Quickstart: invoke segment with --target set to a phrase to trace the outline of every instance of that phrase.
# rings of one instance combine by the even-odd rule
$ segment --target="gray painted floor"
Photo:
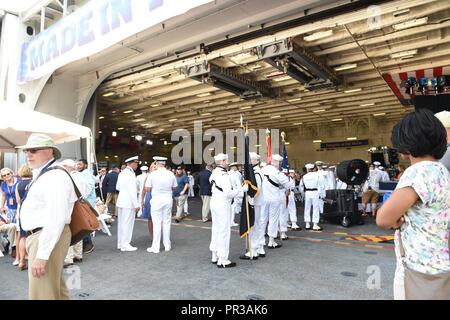
[[[198,221],[200,217],[200,199],[189,199],[191,216],[179,224],[172,224],[172,251],[153,254],[145,252],[149,244],[146,221],[136,220],[132,244],[140,248],[135,252],[121,252],[116,249],[116,223],[111,228],[113,236],[109,237],[101,232],[95,236],[95,252],[84,256],[84,260],[74,268],[66,268],[72,299],[214,299],[248,299],[251,294],[263,299],[334,299],[365,300],[392,299],[392,284],[395,267],[393,243],[374,243],[345,240],[345,233],[352,234],[389,235],[393,232],[377,228],[372,218],[366,218],[366,224],[345,229],[338,225],[325,223],[323,232],[318,233],[309,231],[288,232],[290,239],[283,242],[283,247],[275,250],[266,250],[267,256],[254,261],[245,261],[237,259],[245,246],[244,240],[239,239],[237,228],[233,228],[230,251],[230,260],[237,262],[237,267],[229,269],[220,269],[210,263],[209,245],[211,224]],[[0,299],[27,299],[27,272],[20,272],[13,265],[10,256],[0,257]]]

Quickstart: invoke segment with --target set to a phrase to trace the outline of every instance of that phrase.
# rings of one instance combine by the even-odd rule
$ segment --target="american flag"
[[[446,66],[442,67],[437,67],[426,69],[421,69],[413,71],[404,72],[396,73],[386,73],[382,75],[384,79],[402,104],[403,105],[408,106],[413,105],[413,100],[416,94],[415,90],[410,94],[406,93],[406,88],[404,84],[408,79],[410,77],[415,77],[419,82],[419,79],[424,77],[429,78],[435,78],[442,75],[450,75],[450,66]]]

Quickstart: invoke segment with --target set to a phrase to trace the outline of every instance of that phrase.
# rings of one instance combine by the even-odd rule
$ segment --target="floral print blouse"
[[[401,238],[405,252],[405,264],[407,268],[426,274],[437,274],[446,272],[450,272],[449,241],[450,207],[450,173],[441,163],[432,161],[422,161],[407,168],[400,179],[396,189],[411,187],[417,194],[419,199],[412,207],[408,209],[404,216],[405,221],[401,227]]]

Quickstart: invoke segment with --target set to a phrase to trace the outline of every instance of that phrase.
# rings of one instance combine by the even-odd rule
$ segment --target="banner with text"
[[[47,29],[37,35],[30,41],[22,45],[18,82],[23,83],[37,79],[69,63],[99,52],[137,33],[149,28],[170,18],[174,17],[213,0],[97,0],[89,2],[71,14],[61,19]]]
[[[347,141],[333,142],[329,142],[321,143],[320,146],[321,150],[322,149],[341,148],[344,147],[348,148],[349,147],[361,146],[368,145],[368,141],[367,139],[365,140],[357,140]]]

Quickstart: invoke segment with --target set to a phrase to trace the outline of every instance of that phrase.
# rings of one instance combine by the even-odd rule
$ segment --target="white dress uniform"
[[[288,207],[286,208],[289,214],[289,219],[291,223],[292,229],[299,229],[299,227],[297,224],[297,210],[295,202],[295,187],[296,189],[295,183],[295,179],[291,177],[288,178],[291,182],[291,186],[289,194],[289,198]]]
[[[311,221],[311,205],[313,208],[312,222],[315,224],[318,224],[320,219],[319,202],[319,198],[323,191],[322,179],[320,177],[318,172],[309,172],[303,176],[300,182],[300,188],[301,192],[305,194],[304,220],[307,225],[308,230],[308,225]]]
[[[161,233],[162,229],[163,241],[165,251],[171,250],[170,232],[171,228],[171,216],[173,204],[173,189],[178,185],[174,174],[170,171],[164,168],[158,168],[158,169],[150,173],[145,186],[151,188],[152,199],[150,200],[151,210],[151,214],[153,225],[153,239],[152,246],[146,250],[149,252],[159,253],[160,249]]]
[[[380,173],[382,178],[381,179],[382,182],[389,182],[390,180],[389,175],[386,171],[382,170],[379,166],[377,169]]]
[[[184,212],[187,213],[188,213],[188,198],[190,197],[194,197],[195,195],[194,191],[194,187],[195,181],[193,176],[192,175],[188,175],[189,182],[188,195],[184,204]]]
[[[144,186],[144,182],[148,174],[147,172],[144,172],[142,173],[136,177],[138,190],[138,199],[140,203],[141,199],[141,198]],[[142,214],[142,209],[141,207],[137,215],[138,215],[139,218]],[[147,166],[143,166],[142,168],[141,166],[141,170],[148,170],[148,168]]]
[[[291,199],[294,195],[293,194],[295,186],[295,180],[288,176],[287,177],[289,181],[289,187],[286,189],[282,189],[282,193],[281,194],[282,200],[280,212],[280,218],[279,223],[281,234],[281,239],[283,240],[289,239],[286,235],[287,230],[288,226],[288,222],[290,215],[290,208]],[[294,200],[294,209],[295,207],[295,198]],[[296,222],[296,218],[295,216],[295,220]]]
[[[323,187],[321,194],[319,195],[320,197],[318,201],[319,201],[319,213],[322,214],[323,214],[324,205],[324,201],[320,198],[325,198],[326,194],[325,192],[327,183],[327,171],[323,170],[324,169],[319,169],[317,172],[318,175],[320,179],[320,183]]]
[[[256,256],[265,257],[264,246],[260,244],[261,233],[262,229],[261,224],[261,212],[264,206],[263,183],[263,175],[259,166],[254,164],[253,168],[258,189],[258,193],[256,198],[249,198],[249,204],[254,205],[254,210],[255,216],[254,225],[250,232],[250,244],[254,254],[256,252]],[[255,157],[257,160],[260,157],[255,153],[250,153],[250,158]],[[264,233],[262,236],[264,237]]]
[[[242,203],[244,194],[241,192],[236,195],[233,200],[232,207],[232,225],[236,226],[237,224],[235,221],[235,215],[240,213],[242,208]],[[242,185],[243,179],[242,174],[237,170],[229,169],[228,173],[230,177],[233,189],[235,190],[239,189]]]
[[[276,238],[278,233],[279,220],[280,216],[280,211],[283,199],[280,188],[288,189],[290,186],[288,177],[286,176],[275,167],[272,165],[268,165],[261,170],[263,175],[263,184],[264,208],[261,214],[261,218],[260,245],[265,245],[265,240],[264,236],[266,227],[268,222],[268,234],[271,239]],[[273,242],[273,245],[269,242],[269,248],[276,248],[282,246]]]
[[[212,186],[212,194],[210,204],[212,223],[212,229],[211,242],[209,247],[213,257],[212,262],[214,263],[217,258],[217,265],[224,267],[231,263],[228,259],[230,242],[232,213],[231,215],[231,203],[233,198],[239,193],[243,193],[243,186],[238,189],[233,189],[230,177],[225,168],[218,166],[213,170],[209,180]],[[222,154],[220,154],[215,157],[218,157]]]
[[[117,248],[123,251],[133,251],[138,249],[131,246],[130,242],[131,242],[135,219],[136,212],[135,209],[140,207],[138,199],[138,192],[136,176],[134,171],[131,167],[127,167],[119,174],[116,187],[119,192],[116,205],[118,209],[118,229]]]

